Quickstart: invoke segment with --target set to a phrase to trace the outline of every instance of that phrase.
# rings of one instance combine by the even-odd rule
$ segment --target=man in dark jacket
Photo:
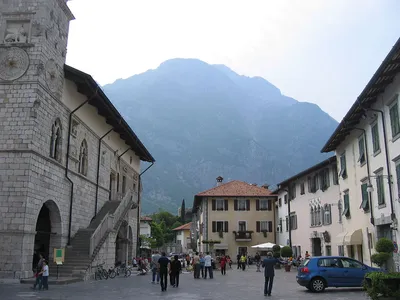
[[[264,269],[265,284],[264,285],[264,295],[267,296],[271,296],[271,292],[272,290],[274,277],[275,275],[274,268],[277,263],[281,263],[282,264],[283,262],[273,257],[271,252],[268,252],[267,257],[263,260],[262,265]]]

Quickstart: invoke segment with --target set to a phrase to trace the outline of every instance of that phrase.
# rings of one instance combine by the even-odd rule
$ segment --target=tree
[[[185,207],[185,201],[183,198],[181,206],[181,216],[180,214],[181,222],[184,223],[185,223],[186,210]]]
[[[290,249],[292,248],[288,246],[284,246],[280,251],[282,257],[287,257],[285,258],[292,257],[293,253],[292,249]]]
[[[392,256],[392,254],[394,250],[394,246],[393,242],[389,239],[385,238],[380,238],[376,244],[375,248],[377,252],[371,256],[371,261],[380,267],[384,267],[388,264],[387,263]]]
[[[152,232],[152,236],[153,240],[152,248],[159,248],[165,243],[171,242],[175,240],[175,233],[173,229],[182,225],[180,221],[180,217],[172,214],[166,211],[161,210],[157,213],[155,213],[150,216],[152,218],[152,222],[150,223]],[[153,245],[158,245],[154,247]]]

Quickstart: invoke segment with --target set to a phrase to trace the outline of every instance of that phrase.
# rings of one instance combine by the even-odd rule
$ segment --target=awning
[[[344,240],[347,234],[347,232],[343,232],[339,233],[336,237],[336,242],[338,245],[342,245],[344,244]]]
[[[345,236],[344,241],[344,245],[361,245],[363,241],[363,236],[362,229],[360,229],[350,232]]]
[[[227,250],[228,248],[228,244],[220,243],[218,244],[214,244],[214,250]]]

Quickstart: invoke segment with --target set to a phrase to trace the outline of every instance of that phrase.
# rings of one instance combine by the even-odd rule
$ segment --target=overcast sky
[[[195,0],[73,0],[68,3],[76,18],[70,25],[67,63],[90,74],[102,85],[155,68],[164,61],[173,58],[197,58],[212,64],[224,64],[240,74],[251,76],[261,76],[275,85],[286,95],[298,100],[316,103],[339,122],[362,90],[400,35],[400,0],[259,0]]]

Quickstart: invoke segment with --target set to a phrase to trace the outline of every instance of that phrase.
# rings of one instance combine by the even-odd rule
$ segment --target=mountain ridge
[[[144,190],[143,199],[143,211],[148,213],[161,208],[175,212],[184,197],[190,206],[194,194],[212,187],[216,177],[220,175],[227,180],[234,179],[250,182],[274,184],[328,157],[331,154],[321,154],[320,150],[329,134],[335,129],[338,123],[315,104],[298,101],[282,94],[276,86],[261,77],[249,77],[238,74],[225,65],[211,65],[197,59],[178,59],[165,60],[159,67],[104,86],[104,90],[158,162],[143,177]]]

